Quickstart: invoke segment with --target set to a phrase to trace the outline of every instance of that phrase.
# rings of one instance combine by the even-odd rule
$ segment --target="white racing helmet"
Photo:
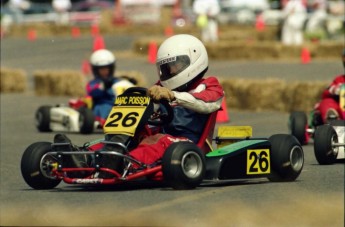
[[[114,54],[108,50],[104,49],[101,49],[96,51],[91,55],[90,60],[92,71],[95,77],[99,77],[99,74],[98,69],[102,67],[109,67],[110,70],[108,78],[112,78],[115,70],[115,62],[116,60]]]
[[[156,64],[161,84],[166,87],[172,90],[184,90],[195,81],[203,77],[208,68],[208,55],[205,47],[200,40],[193,36],[185,34],[179,34],[181,35],[176,35],[169,38],[162,43],[158,50]]]

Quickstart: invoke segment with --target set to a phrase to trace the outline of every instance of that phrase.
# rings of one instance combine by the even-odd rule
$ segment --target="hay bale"
[[[46,70],[44,71],[36,71],[33,75],[34,79],[35,91],[36,95],[50,95],[65,96],[63,95],[72,96],[81,96],[85,95],[85,87],[86,81],[84,76],[80,72],[76,71],[63,70],[59,71],[53,71]]]
[[[252,80],[233,78],[235,79],[226,79],[222,78],[220,80],[226,95],[227,106],[236,109],[256,111],[271,110],[285,112],[290,112],[295,110],[306,111],[304,112],[310,111],[318,100],[320,99],[322,91],[326,88],[328,83],[323,81],[309,82],[299,82],[287,83],[283,80],[276,79]]]
[[[279,27],[277,26],[267,26],[265,30],[266,31],[261,32],[256,30],[254,26],[250,25],[237,25],[231,24],[233,25],[221,25],[219,28],[219,40],[222,41],[232,41],[230,42],[239,41],[249,41],[253,40],[266,41],[273,41],[277,40]]]
[[[158,48],[164,40],[165,38],[157,36],[151,36],[153,37],[149,37],[141,38],[139,39],[134,41],[132,50],[136,53],[139,54],[143,55],[147,55],[148,53],[149,48],[150,44],[154,42],[157,46]]]
[[[87,78],[78,71],[66,70],[55,71],[57,70],[45,70],[43,71],[37,71],[33,73],[35,87],[35,91],[36,95],[65,96],[83,96],[86,94],[85,87],[87,82]],[[117,76],[129,79],[133,79],[137,82],[137,86],[147,87],[147,83],[144,75],[137,71],[118,71]]]
[[[286,85],[282,80],[275,79],[257,80],[235,79],[222,79],[221,82],[227,98],[227,105],[238,109],[251,110],[255,111],[268,110],[275,110],[284,111],[284,104],[282,101],[282,93],[285,89]]]
[[[330,42],[321,42],[323,43],[318,43],[314,44],[314,51],[315,57],[319,58],[326,57],[332,57],[341,58],[341,56],[342,52],[345,47],[344,43],[342,42],[336,42],[338,43]]]
[[[295,82],[288,85],[284,95],[285,98],[286,96],[287,104],[291,104],[287,106],[286,111],[290,112],[299,110],[300,111],[304,111],[306,112],[311,110],[316,103],[320,100],[322,92],[324,91],[329,83],[330,82],[315,81],[311,82]]]
[[[322,59],[339,58],[340,52],[343,48],[343,44],[338,42],[322,43],[312,43],[301,46],[286,46],[277,41],[259,41],[253,38],[252,39],[236,40],[229,42],[229,40],[221,40],[216,43],[204,43],[210,59],[225,59],[229,60],[234,59],[234,60],[247,59],[272,60],[283,59],[288,60],[294,59],[298,60],[301,55],[302,48],[308,48],[312,58]],[[133,45],[133,51],[136,53],[143,55],[143,54],[147,55],[150,43],[154,41],[159,46],[165,39],[164,37],[155,36],[147,38],[147,37],[136,40]]]
[[[24,71],[20,69],[0,68],[1,81],[0,86],[0,92],[3,93],[20,92],[24,92],[27,88],[27,75]]]

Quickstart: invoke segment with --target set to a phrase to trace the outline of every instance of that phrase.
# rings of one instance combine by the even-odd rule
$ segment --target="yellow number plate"
[[[251,149],[253,150],[248,149],[247,152],[247,173],[248,175],[255,174],[269,174],[270,172],[270,154],[269,149]]]
[[[134,135],[137,127],[144,112],[146,108],[146,106],[115,106],[110,113],[104,125],[103,129],[105,134],[123,134],[127,135],[132,136]]]

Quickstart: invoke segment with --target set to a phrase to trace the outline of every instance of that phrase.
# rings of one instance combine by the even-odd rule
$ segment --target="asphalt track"
[[[327,166],[318,165],[313,153],[312,143],[304,147],[305,157],[304,169],[297,181],[288,183],[273,183],[265,179],[243,182],[205,182],[194,191],[176,191],[156,183],[148,182],[137,182],[109,187],[83,187],[61,183],[56,189],[44,191],[32,190],[26,185],[21,176],[20,169],[21,156],[26,147],[35,141],[52,141],[54,133],[38,133],[34,125],[34,112],[40,105],[66,103],[69,97],[36,97],[30,89],[22,94],[1,94],[0,195],[0,225],[91,226],[126,226],[130,225],[141,226],[318,226],[344,226],[344,163]],[[92,49],[92,39],[85,37],[75,40],[66,38],[46,39],[29,42],[24,39],[1,40],[1,67],[21,68],[30,73],[39,69],[57,69],[61,68],[80,69],[82,60],[86,59]],[[330,80],[333,76],[342,72],[341,64],[337,61],[316,61],[304,66],[297,61],[287,62],[225,61],[211,61],[210,74],[232,77],[254,78],[279,77],[288,81],[301,80]],[[272,112],[262,112],[256,113],[235,111],[228,107],[230,120],[229,125],[252,125],[255,137],[268,137],[274,133],[288,133],[287,126],[288,113]],[[135,37],[124,36],[114,37],[105,38],[108,48],[118,52],[118,70],[137,70],[145,74],[149,83],[153,83],[156,79],[155,67],[147,63],[146,58],[124,56]],[[101,138],[102,134],[85,135],[69,134],[73,142],[80,145],[91,140]]]

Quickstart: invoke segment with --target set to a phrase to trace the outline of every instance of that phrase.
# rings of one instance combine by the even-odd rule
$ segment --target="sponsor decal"
[[[75,183],[82,184],[98,184],[102,183],[103,179],[77,179],[76,178]]]
[[[150,101],[150,98],[148,97],[117,97],[115,103],[115,105],[148,105]]]
[[[157,65],[161,65],[172,62],[176,61],[176,56],[174,57],[172,57],[164,59],[158,62],[157,61]]]

